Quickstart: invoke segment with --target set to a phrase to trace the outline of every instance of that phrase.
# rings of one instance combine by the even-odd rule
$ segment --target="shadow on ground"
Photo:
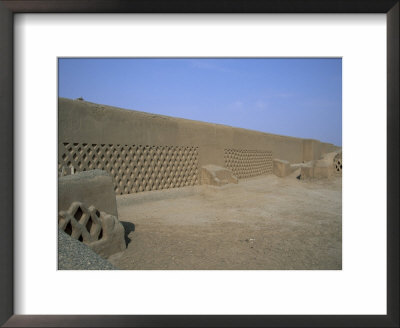
[[[135,225],[133,223],[125,221],[120,221],[123,226],[125,230],[125,234],[124,236],[127,247],[128,245],[131,241],[131,238],[130,240],[129,235],[130,233],[135,231]]]

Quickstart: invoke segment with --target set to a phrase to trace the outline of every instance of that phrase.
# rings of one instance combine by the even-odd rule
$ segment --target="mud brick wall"
[[[323,151],[332,151],[338,148],[333,145],[322,143],[318,141],[277,135],[221,125],[182,119],[101,105],[79,100],[59,98],[58,109],[58,166],[59,174],[70,174],[71,168],[75,171],[84,171],[94,169],[101,169],[110,173],[114,180],[114,189],[117,194],[127,194],[137,192],[196,185],[200,180],[199,174],[201,166],[211,164],[231,169],[239,178],[243,178],[272,173],[272,159],[276,158],[286,160],[292,163],[298,163],[304,160],[319,159]]]
[[[59,147],[59,175],[63,172],[67,172],[72,165],[78,171],[84,171],[96,169],[106,170],[113,178],[115,194],[128,194],[137,192],[157,190],[179,187],[198,185],[198,147],[167,146],[95,144],[77,143],[62,143]]]
[[[271,174],[273,166],[272,161],[272,151],[262,151],[243,149],[224,149],[225,166],[232,171],[235,176],[239,178],[247,178],[267,174]]]

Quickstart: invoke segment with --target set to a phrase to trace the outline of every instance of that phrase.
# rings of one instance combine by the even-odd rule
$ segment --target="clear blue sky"
[[[133,58],[99,59],[65,58],[59,60],[59,96],[69,98],[83,97],[87,101],[152,113],[222,124],[289,136],[316,139],[342,146],[342,59],[274,59],[270,58],[256,59],[237,58],[225,59],[137,59]]]

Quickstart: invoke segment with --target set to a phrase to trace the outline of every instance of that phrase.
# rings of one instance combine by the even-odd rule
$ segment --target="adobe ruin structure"
[[[60,98],[58,110],[58,212],[58,223],[62,236],[77,239],[113,264],[102,264],[105,268],[114,267],[120,269],[341,269],[341,180],[342,160],[340,147],[316,140],[282,136],[227,126],[164,116],[100,105],[80,100]],[[65,252],[62,268],[76,268],[75,262],[68,266]],[[63,244],[58,249],[69,250]]]
[[[115,191],[118,195],[196,185],[201,183],[201,167],[211,164],[231,170],[234,176],[240,179],[273,173],[273,159],[285,160],[291,163],[302,163],[321,159],[323,154],[338,151],[340,147],[315,140],[283,136],[227,126],[164,116],[100,105],[84,101],[59,98],[58,161],[60,175],[96,169],[105,170],[113,177]]]

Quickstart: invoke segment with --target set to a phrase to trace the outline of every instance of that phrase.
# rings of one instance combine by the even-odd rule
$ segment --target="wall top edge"
[[[336,147],[340,147],[330,143],[326,143],[316,139],[302,138],[290,136],[275,134],[254,130],[237,127],[221,124],[207,122],[175,117],[164,115],[145,112],[132,109],[127,109],[119,107],[95,103],[80,99],[74,99],[59,97],[59,105],[62,103],[69,105],[81,105],[89,107],[93,109],[98,109],[111,112],[118,112],[142,118],[147,118],[156,119],[167,120],[171,122],[182,123],[188,123],[212,127],[217,128],[228,129],[232,129],[259,134],[263,136],[273,136],[271,137],[286,139],[298,141],[314,141],[323,143],[328,145],[332,145]]]

